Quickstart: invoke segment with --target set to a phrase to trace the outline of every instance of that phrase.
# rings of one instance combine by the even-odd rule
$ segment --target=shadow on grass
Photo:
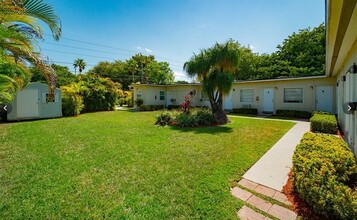
[[[287,117],[275,115],[273,115],[266,118],[270,119],[274,119],[285,120],[291,120],[298,121],[307,122],[310,120],[308,119],[299,118],[291,117]]]
[[[170,129],[181,132],[190,132],[198,134],[213,134],[226,133],[230,133],[232,132],[232,128],[231,127],[221,126],[200,127],[193,128],[189,128],[185,127],[186,128],[182,128],[175,126],[170,126]]]

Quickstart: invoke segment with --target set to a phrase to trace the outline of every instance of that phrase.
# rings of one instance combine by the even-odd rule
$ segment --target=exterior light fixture
[[[344,74],[341,78],[341,81],[344,81],[342,82],[346,81],[346,76]]]
[[[357,64],[355,63],[349,68],[349,72],[353,74],[356,74],[357,72]]]
[[[314,87],[312,86],[310,86],[310,90],[313,90]]]
[[[278,87],[275,87],[275,90],[278,90]]]

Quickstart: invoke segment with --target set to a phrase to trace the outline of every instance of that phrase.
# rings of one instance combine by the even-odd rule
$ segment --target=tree
[[[55,14],[52,7],[40,0],[20,0],[16,1],[10,0],[3,0],[1,3],[0,12],[1,16],[0,27],[0,43],[1,63],[7,65],[11,65],[13,69],[19,68],[23,72],[29,72],[25,64],[27,62],[37,67],[44,75],[49,86],[49,98],[53,100],[54,96],[55,80],[53,70],[42,61],[40,55],[34,46],[36,39],[42,39],[42,31],[40,23],[38,21],[44,22],[51,30],[54,38],[57,40],[61,37],[61,24],[59,18]],[[17,87],[21,88],[24,84]]]
[[[203,90],[207,93],[210,103],[212,112],[214,115],[217,122],[222,124],[227,123],[228,119],[223,109],[223,97],[229,93],[233,83],[233,73],[238,66],[239,58],[239,43],[232,40],[232,39],[222,44],[216,43],[214,46],[206,50],[201,50],[200,54],[193,56],[189,61],[184,64],[184,68],[190,76],[197,76],[203,85]]]
[[[56,86],[59,87],[63,86],[68,85],[76,80],[76,76],[71,72],[67,66],[63,66],[55,64],[52,64],[51,66],[54,71],[56,75]],[[35,67],[31,67],[30,69],[31,75],[32,73],[31,82],[46,82],[46,80],[42,73],[41,74],[40,70]]]
[[[97,74],[100,76],[109,78],[115,82],[121,83],[124,90],[128,90],[130,84],[138,82],[142,83],[151,84],[170,84],[174,82],[174,74],[167,62],[160,62],[156,61],[154,56],[147,56],[140,54],[136,54],[129,59],[125,61],[118,61],[110,62],[104,61],[99,63],[87,72]]]
[[[290,62],[290,66],[298,68],[308,68],[308,73],[302,73],[300,74],[316,75],[320,75],[324,73],[325,67],[324,65],[325,61],[325,24],[321,24],[313,29],[309,28],[303,29],[296,33],[295,32],[286,39],[284,40],[282,45],[277,46],[278,49],[277,54],[280,60]],[[302,71],[297,70],[297,74]]]
[[[73,66],[75,70],[75,74],[76,72],[77,67],[79,71],[79,74],[81,74],[84,69],[85,69],[86,65],[85,61],[82,59],[78,58],[74,61]]]

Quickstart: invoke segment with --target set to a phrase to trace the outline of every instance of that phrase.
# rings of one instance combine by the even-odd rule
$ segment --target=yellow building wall
[[[316,87],[321,86],[332,86],[332,111],[335,112],[334,104],[335,90],[333,86],[335,85],[335,80],[332,78],[316,78],[314,79],[283,80],[259,81],[253,82],[242,82],[234,83],[231,91],[233,94],[232,96],[233,108],[245,108],[249,107],[258,109],[258,113],[262,113],[263,109],[263,95],[264,89],[272,88],[274,92],[273,105],[273,112],[276,112],[276,110],[296,110],[307,111],[311,112],[316,110]],[[284,103],[284,88],[303,88],[303,103]],[[240,93],[242,89],[254,89],[254,101],[249,103],[245,102],[240,102]]]

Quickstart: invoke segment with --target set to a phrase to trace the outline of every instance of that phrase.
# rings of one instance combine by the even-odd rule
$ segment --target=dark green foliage
[[[233,108],[233,113],[244,114],[249,114],[256,115],[258,114],[258,110],[254,108]]]
[[[160,114],[156,116],[156,120],[155,124],[158,125],[163,126],[168,125],[172,122],[173,116],[172,118],[172,113],[171,113],[167,111],[164,111],[160,113]]]
[[[234,76],[235,80],[245,80],[268,79],[279,78],[298,77],[320,75],[324,75],[325,65],[325,28],[324,23],[314,28],[308,28],[300,30],[296,33],[295,32],[282,42],[282,44],[277,46],[277,51],[271,54],[261,54],[255,53],[248,47],[240,46],[239,48],[241,56],[240,59],[240,64],[236,70]]]
[[[196,118],[193,114],[179,113],[174,120],[174,124],[179,127],[197,127],[198,125]]]
[[[173,116],[172,124],[179,127],[190,127],[207,126],[211,126],[215,121],[214,115],[212,113],[209,109],[198,109],[189,114],[183,113],[183,112],[175,116]]]
[[[313,132],[319,132],[323,133],[336,134],[337,132],[337,121],[335,116],[330,114],[322,113],[323,114],[318,113],[314,113],[313,117],[311,117],[310,122],[310,130]]]
[[[175,110],[173,109],[177,110],[181,108],[180,105],[168,105],[167,108],[167,110]]]
[[[51,66],[54,71],[55,71],[56,75],[56,86],[58,87],[68,85],[76,81],[76,76],[73,74],[71,72],[67,66],[64,66],[53,64]],[[39,69],[35,67],[31,67],[30,69],[31,75],[32,73],[31,82],[39,82],[46,83],[46,80],[43,74]]]
[[[307,111],[291,110],[276,110],[276,115],[286,117],[301,118],[305,119],[309,119],[311,117],[311,113]]]
[[[84,104],[84,112],[102,111],[115,110],[116,100],[120,97],[121,93],[120,87],[122,86],[118,83],[115,83],[108,78],[103,78],[94,74],[86,74],[81,76],[80,81],[81,86],[82,86],[80,94],[82,95]]]
[[[140,105],[140,111],[153,111],[165,109],[165,105]]]
[[[300,197],[304,199],[318,213],[322,214],[331,219],[354,219],[357,215],[357,193],[356,189],[357,179],[357,169],[356,158],[342,139],[331,135],[310,133],[306,133],[301,142],[296,149],[293,158],[293,182],[295,190],[299,193]]]
[[[91,73],[95,73],[103,77],[109,77],[112,81],[121,83],[123,89],[128,90],[130,84],[138,82],[146,84],[170,84],[174,82],[174,76],[173,71],[169,68],[169,63],[156,61],[155,57],[151,55],[148,56],[140,54],[136,54],[129,59],[130,60],[122,61],[117,60],[113,62],[100,62],[87,72]]]
[[[135,100],[136,105],[140,108],[143,104],[144,103],[143,99],[139,98],[137,98],[136,102]]]
[[[209,109],[200,109],[194,112],[193,113],[193,117],[194,117],[197,124],[197,125],[204,126],[208,126],[212,125],[214,121],[214,117],[212,113]]]
[[[62,98],[62,103],[63,115],[67,116],[72,115],[79,115],[80,112],[86,112],[101,111],[114,110],[117,101],[120,96],[123,96],[122,90],[120,88],[120,84],[114,82],[107,78],[103,78],[93,74],[86,74],[84,75],[80,75],[79,82],[70,84],[70,85],[61,87],[63,93]]]

